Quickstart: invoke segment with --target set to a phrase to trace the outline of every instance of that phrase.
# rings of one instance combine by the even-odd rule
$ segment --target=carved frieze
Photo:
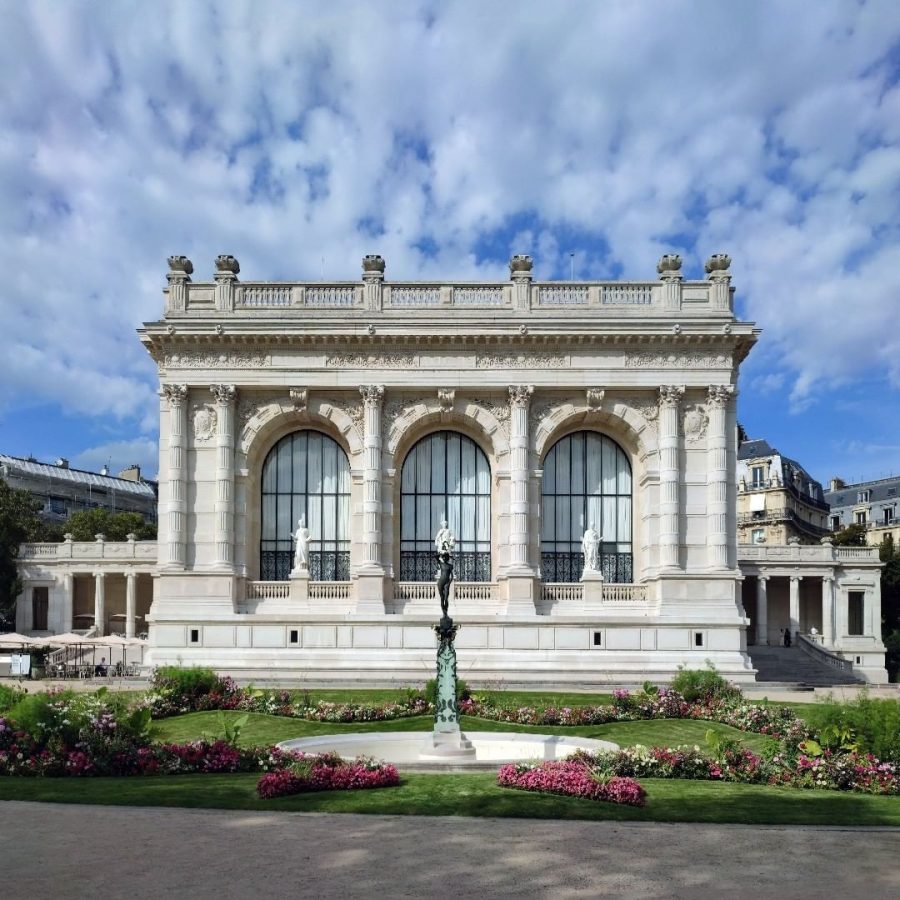
[[[495,353],[477,354],[476,359],[476,369],[545,369],[566,368],[570,366],[570,360],[568,356],[558,353],[532,353],[499,352]]]
[[[164,359],[164,364],[167,369],[244,369],[265,367],[271,365],[271,355],[262,352],[252,351],[245,351],[222,353],[211,352],[196,350],[185,350],[177,352],[167,353]]]
[[[638,353],[626,353],[624,363],[625,368],[684,368],[695,369],[718,368],[731,368],[732,364],[731,354],[719,353],[686,352],[680,353],[646,352]]]
[[[326,355],[325,364],[327,368],[369,368],[402,369],[419,367],[419,359],[416,354],[403,352],[394,352],[392,353],[330,353]]]

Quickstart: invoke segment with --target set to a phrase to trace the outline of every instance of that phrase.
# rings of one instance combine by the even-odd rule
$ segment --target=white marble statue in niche
[[[455,536],[449,527],[446,519],[442,519],[440,525],[439,529],[435,536],[435,548],[438,553],[445,549],[452,551],[455,545]]]
[[[601,535],[595,530],[594,523],[590,523],[589,527],[584,533],[582,540],[582,546],[584,557],[584,573],[590,572],[595,573],[600,572],[599,546],[601,541]]]
[[[294,561],[294,570],[308,571],[309,565],[309,550],[310,534],[309,530],[305,525],[305,520],[302,516],[298,521],[298,527],[294,535],[295,546]]]

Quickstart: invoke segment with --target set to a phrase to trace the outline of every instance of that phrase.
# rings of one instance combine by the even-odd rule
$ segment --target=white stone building
[[[754,325],[735,320],[728,256],[714,255],[703,281],[684,281],[677,255],[660,259],[658,280],[639,283],[535,283],[530,257],[512,257],[508,283],[386,283],[382,257],[365,257],[361,283],[240,283],[234,257],[218,256],[213,282],[193,282],[189,259],[170,257],[164,316],[139,331],[160,375],[159,539],[150,622],[151,663],[203,663],[252,678],[275,676],[351,682],[420,682],[433,673],[436,617],[434,534],[445,517],[457,539],[450,613],[461,626],[457,641],[460,676],[479,683],[599,685],[671,676],[679,666],[714,666],[733,681],[753,680],[737,546],[735,387],[739,366],[758,337]],[[590,524],[600,533],[599,572],[582,576],[582,535]],[[309,569],[293,570],[293,533],[301,516],[310,532]],[[49,573],[58,561],[27,559],[22,562]]]

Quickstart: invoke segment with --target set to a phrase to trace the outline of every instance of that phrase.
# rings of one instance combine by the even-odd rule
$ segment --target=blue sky
[[[539,277],[567,277],[573,252],[577,278],[652,278],[662,252],[681,252],[687,277],[699,277],[711,252],[730,252],[740,314],[765,332],[742,370],[739,415],[748,432],[800,461],[817,477],[870,478],[900,470],[900,3],[715,0],[636,2],[214,2],[0,2],[0,261],[3,267],[0,340],[0,451],[48,460],[61,455],[85,469],[138,463],[155,474],[158,406],[154,367],[133,334],[141,322],[160,317],[167,255],[184,252],[195,263],[195,278],[210,279],[216,254],[235,254],[247,280],[307,279],[325,277],[355,280],[363,253],[385,255],[389,278],[505,278],[510,253],[531,252]]]

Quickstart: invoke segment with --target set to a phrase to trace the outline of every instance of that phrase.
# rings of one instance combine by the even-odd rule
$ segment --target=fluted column
[[[105,632],[105,573],[101,571],[94,572],[95,583],[94,614],[94,624],[97,636],[103,636]]]
[[[126,581],[126,587],[125,634],[126,638],[133,638],[135,634],[136,594],[136,581],[137,573],[133,571],[129,571],[125,573]]]
[[[168,495],[167,508],[168,530],[168,543],[166,551],[166,567],[172,569],[184,569],[186,557],[186,500],[185,445],[187,425],[186,401],[188,393],[187,386],[182,384],[164,384],[161,389],[168,402],[169,410],[168,461]]]
[[[381,547],[381,521],[382,513],[381,490],[381,416],[384,393],[384,385],[363,385],[359,389],[364,401],[364,488],[363,511],[364,516],[363,553],[363,568],[373,572],[382,572]]]
[[[235,385],[215,384],[209,388],[215,398],[217,415],[216,438],[216,497],[214,506],[215,522],[215,567],[225,570],[232,571],[234,560],[234,415],[236,391]]]
[[[756,643],[763,646],[768,645],[768,612],[767,583],[770,576],[762,575],[757,576],[757,588]]]
[[[823,645],[827,648],[832,648],[834,644],[834,577],[831,575],[825,575],[822,580],[822,629]]]
[[[791,633],[793,639],[800,630],[800,582],[803,576],[794,575],[790,577],[789,602],[789,626]]]
[[[728,505],[726,412],[729,401],[734,392],[733,385],[714,385],[709,387],[707,446],[707,532],[708,564],[711,570],[724,570],[728,568]]]
[[[510,403],[510,478],[511,488],[510,569],[521,571],[528,569],[528,523],[529,518],[528,487],[528,416],[530,400],[534,390],[533,385],[518,385],[509,387]]]
[[[666,385],[659,388],[660,404],[659,412],[660,494],[660,566],[662,570],[676,570],[679,566],[679,469],[678,454],[679,414],[680,402],[685,390],[684,386]]]

